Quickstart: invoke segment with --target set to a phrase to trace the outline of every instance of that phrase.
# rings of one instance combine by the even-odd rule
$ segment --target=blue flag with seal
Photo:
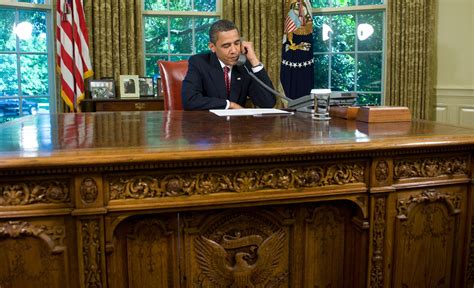
[[[289,5],[289,11],[285,19],[280,79],[281,83],[288,98],[295,99],[310,94],[314,81],[314,73],[313,44],[312,30],[313,32],[311,9],[311,2],[308,0],[290,0]]]

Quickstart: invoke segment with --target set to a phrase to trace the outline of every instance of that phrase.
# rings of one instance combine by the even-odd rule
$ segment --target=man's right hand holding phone
[[[253,46],[253,42],[243,41],[241,43],[241,53],[246,54],[248,60],[252,66],[253,67],[257,66],[261,63],[260,62],[256,55]]]

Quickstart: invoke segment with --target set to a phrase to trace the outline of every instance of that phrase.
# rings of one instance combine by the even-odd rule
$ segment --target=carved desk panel
[[[174,112],[142,112],[35,115],[0,125],[0,260],[0,287],[138,287],[465,287],[474,285],[473,217],[472,213],[474,130],[422,121],[370,124],[334,118],[326,122],[314,121],[307,115],[298,113],[293,116],[221,118],[208,112]]]

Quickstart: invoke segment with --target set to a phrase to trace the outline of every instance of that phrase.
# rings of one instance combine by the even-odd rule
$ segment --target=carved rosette
[[[370,287],[383,287],[383,264],[384,242],[386,219],[386,199],[381,197],[375,199],[374,219],[373,235],[372,242],[373,250],[371,258],[372,263],[371,267],[370,282]]]
[[[26,237],[31,236],[40,238],[47,243],[50,248],[52,253],[59,253],[64,251],[63,241],[65,237],[65,231],[63,227],[59,226],[33,225],[27,222],[19,221],[9,221],[4,223],[0,223],[0,238],[13,238]]]
[[[398,213],[397,218],[403,220],[408,219],[408,215],[411,210],[417,205],[421,203],[430,202],[445,202],[451,214],[455,214],[460,213],[461,200],[461,196],[458,194],[454,194],[442,193],[434,189],[428,189],[419,194],[420,195],[411,196],[407,199],[399,199],[397,202],[397,209]]]
[[[435,177],[445,175],[456,175],[454,174],[468,175],[468,158],[459,156],[460,157],[440,158],[426,158],[410,160],[394,160],[394,178],[397,179],[420,177]]]
[[[82,182],[80,188],[80,192],[81,200],[86,204],[90,204],[96,201],[96,200],[98,196],[98,188],[97,184],[94,179],[90,178],[85,178]]]
[[[40,203],[70,203],[69,184],[67,181],[46,181],[38,183],[16,183],[0,184],[0,206],[9,206],[26,205]]]
[[[388,161],[382,160],[380,161],[378,161],[375,170],[375,177],[377,181],[377,182],[382,183],[386,182],[389,176],[389,166],[387,162]]]
[[[102,287],[101,276],[101,257],[100,234],[100,224],[98,220],[92,219],[90,220],[81,220],[82,226],[81,225],[82,237],[82,250],[84,269],[84,275],[85,287],[92,287],[97,288]]]
[[[364,166],[359,163],[351,163],[347,164],[339,164],[301,168],[282,168],[232,171],[226,172],[202,172],[181,174],[150,176],[120,177],[113,177],[109,178],[110,200],[123,199],[136,199],[160,197],[171,197],[210,194],[224,192],[234,192],[238,193],[272,189],[287,189],[317,187],[333,185],[342,185],[354,183],[364,183]]]

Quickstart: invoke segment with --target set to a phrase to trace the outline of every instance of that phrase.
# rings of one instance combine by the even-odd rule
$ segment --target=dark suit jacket
[[[276,102],[275,96],[263,88],[253,79],[248,74],[243,67],[233,66],[231,76],[231,90],[230,97],[227,99],[223,70],[217,57],[214,53],[209,52],[192,56],[189,60],[189,66],[187,74],[182,85],[182,94],[183,106],[185,110],[197,110],[224,109],[226,106],[226,100],[237,103],[244,107],[248,95],[255,105],[262,108],[270,108],[274,106]],[[272,88],[274,87],[264,68],[255,75],[262,81]],[[251,72],[250,64],[247,60],[246,65]]]

